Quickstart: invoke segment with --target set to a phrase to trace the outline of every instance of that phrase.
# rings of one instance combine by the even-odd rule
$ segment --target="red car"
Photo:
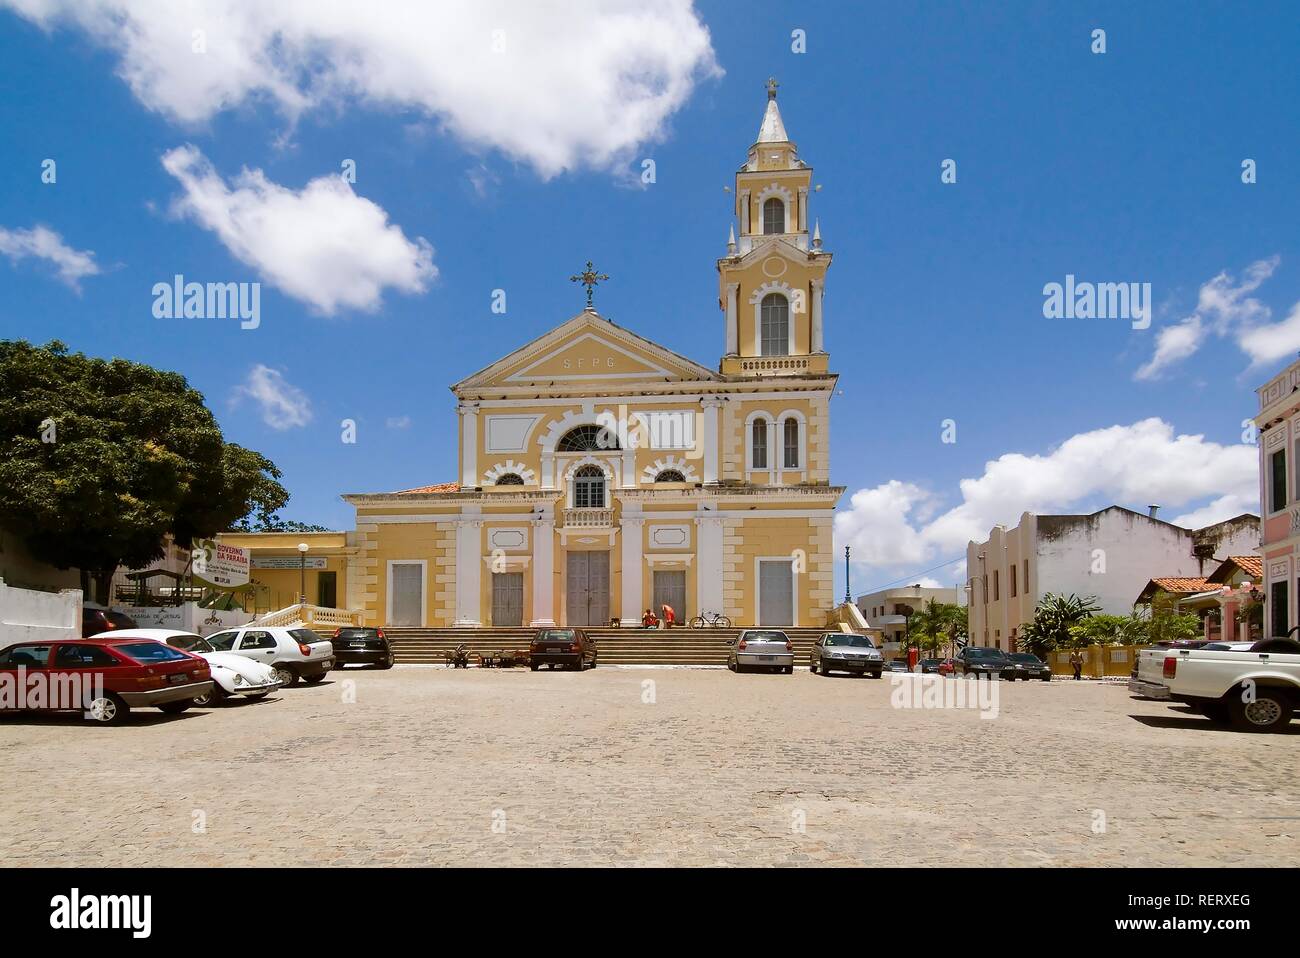
[[[192,706],[194,697],[208,694],[213,686],[207,660],[152,640],[125,637],[70,641],[25,642],[0,650],[0,711],[82,711],[86,718],[102,724],[117,724],[125,719],[132,708],[155,707],[167,713],[180,713]]]

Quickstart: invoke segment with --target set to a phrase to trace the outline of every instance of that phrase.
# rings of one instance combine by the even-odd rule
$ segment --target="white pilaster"
[[[723,577],[723,546],[724,540],[723,519],[714,517],[701,517],[696,519],[697,531],[697,559],[696,563],[698,611],[726,613],[724,606]]]
[[[731,356],[738,355],[738,297],[739,283],[728,283],[727,288],[726,313],[726,355]]]
[[[824,352],[823,337],[823,305],[824,283],[821,279],[812,279],[811,328],[811,352],[816,353]]]
[[[462,488],[472,489],[481,485],[478,473],[477,451],[478,447],[478,403],[462,403],[457,407],[461,417],[461,451],[462,469],[461,484]]]
[[[750,191],[745,190],[740,192],[740,207],[742,235],[751,233],[750,224]]]
[[[533,534],[532,572],[533,576],[532,593],[532,607],[533,617],[529,624],[533,627],[543,628],[555,625],[553,604],[554,596],[553,566],[554,552],[554,516],[545,513],[534,521]]]
[[[480,619],[482,552],[481,538],[482,520],[475,517],[457,519],[456,550],[456,614],[453,626],[460,628],[478,628],[482,624]]]
[[[802,232],[807,232],[807,213],[808,191],[807,187],[798,189],[798,230]]]
[[[629,517],[625,512],[621,520],[622,552],[621,593],[621,626],[626,627],[640,627],[643,607],[643,533],[644,519],[638,516]]]
[[[715,483],[719,480],[720,446],[720,434],[719,421],[722,403],[722,399],[715,396],[702,398],[703,414],[702,458],[703,466],[703,480],[705,484]]]

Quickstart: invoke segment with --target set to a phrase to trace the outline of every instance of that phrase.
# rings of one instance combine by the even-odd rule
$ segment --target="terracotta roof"
[[[1163,577],[1150,580],[1151,584],[1168,593],[1189,594],[1210,590],[1215,587],[1208,579],[1201,577]]]
[[[460,491],[460,485],[455,482],[448,482],[417,487],[403,490],[399,490],[392,494],[400,494],[421,495],[445,493],[452,493]]]
[[[1251,577],[1252,581],[1259,581],[1262,577],[1263,571],[1262,558],[1256,555],[1250,555],[1246,556],[1230,556],[1229,559],[1239,567],[1246,574]]]

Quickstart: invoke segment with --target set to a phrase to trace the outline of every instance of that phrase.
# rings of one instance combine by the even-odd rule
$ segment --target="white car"
[[[250,625],[220,632],[207,636],[207,641],[215,651],[232,653],[270,666],[283,686],[293,686],[300,678],[312,685],[322,681],[334,665],[333,642],[309,629]]]
[[[193,633],[166,629],[114,629],[95,638],[135,638],[156,641],[203,658],[209,663],[213,684],[211,690],[194,698],[194,704],[203,707],[217,705],[230,696],[241,696],[251,699],[261,699],[282,685],[272,667],[232,653],[216,651],[207,640]]]

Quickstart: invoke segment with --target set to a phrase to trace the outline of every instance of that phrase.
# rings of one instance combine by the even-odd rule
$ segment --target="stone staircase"
[[[727,643],[738,635],[741,629],[702,629],[676,628],[669,630],[615,629],[604,627],[585,629],[597,641],[598,662],[603,665],[726,665]],[[444,652],[464,642],[472,653],[495,652],[526,648],[536,630],[530,628],[440,629],[384,628],[399,664],[444,664]],[[795,647],[795,666],[807,666],[808,648],[826,630],[821,628],[785,628]]]

